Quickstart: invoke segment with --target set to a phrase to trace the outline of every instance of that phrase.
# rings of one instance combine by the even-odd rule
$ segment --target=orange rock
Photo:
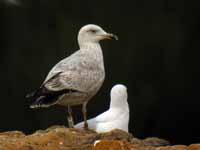
[[[155,150],[155,147],[147,146],[145,146],[137,144],[129,144],[128,142],[122,141],[110,141],[104,140],[99,142],[93,146],[93,150]]]
[[[175,145],[173,146],[167,146],[157,147],[156,150],[188,150],[188,147],[184,145]]]
[[[121,150],[121,146],[119,142],[117,141],[118,142],[114,141],[100,141],[100,142],[94,145],[93,150]]]
[[[143,140],[142,139],[142,144],[148,146],[167,146],[171,144],[167,141],[166,140],[154,137],[150,137],[148,138],[147,138]]]
[[[200,144],[192,144],[188,147],[189,149],[190,150],[200,150]]]
[[[6,132],[0,133],[0,150],[93,150],[150,150],[199,150],[200,144],[193,144],[188,147],[183,145],[169,146],[161,146],[169,143],[164,140],[156,138],[149,138],[142,140],[134,137],[130,134],[126,132],[119,130],[115,130],[105,133],[99,134],[95,132],[90,130],[76,129],[67,128],[58,126],[54,126],[45,130],[41,130],[34,133],[30,135],[26,135],[21,132],[16,131],[10,132]],[[100,142],[94,145],[95,140],[100,140]]]

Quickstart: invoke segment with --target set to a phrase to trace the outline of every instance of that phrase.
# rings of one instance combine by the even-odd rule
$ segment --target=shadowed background
[[[66,110],[56,107],[33,110],[29,109],[29,102],[25,99],[25,95],[38,87],[42,83],[50,69],[61,59],[69,55],[78,49],[77,40],[77,35],[78,31],[83,25],[91,23],[98,24],[107,31],[119,35],[119,41],[105,41],[101,42],[104,55],[106,74],[106,79],[101,89],[95,97],[89,102],[88,109],[89,118],[93,117],[106,110],[109,106],[109,95],[111,87],[117,83],[125,84],[128,88],[129,97],[128,100],[130,107],[130,132],[137,137],[144,138],[148,136],[155,136],[167,139],[176,144],[187,144],[200,142],[200,123],[199,119],[200,113],[200,103],[199,88],[200,78],[199,67],[200,63],[199,56],[200,4],[178,0],[173,1],[163,0],[126,0],[99,0],[95,1],[89,0],[59,0],[55,1],[39,0],[0,0],[0,35],[1,39],[0,62],[1,73],[0,74],[0,89],[1,93],[0,108],[0,131],[15,130],[21,130],[27,133],[31,133],[38,129],[44,129],[52,125],[67,125]],[[82,117],[80,109],[74,108],[74,115],[76,122],[81,121]]]

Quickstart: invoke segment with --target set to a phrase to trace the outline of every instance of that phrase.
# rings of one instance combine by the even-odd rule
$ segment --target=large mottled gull
[[[106,132],[110,131],[114,129],[120,129],[125,131],[128,132],[129,116],[129,106],[127,100],[128,96],[127,92],[127,88],[124,85],[120,84],[116,84],[111,90],[111,96],[110,107],[108,110],[94,118],[88,120],[88,126],[89,128],[94,130],[99,133]],[[83,122],[76,124],[75,127],[76,128],[82,128],[84,124]]]
[[[105,77],[104,64],[103,56],[101,47],[99,41],[106,39],[117,39],[116,35],[105,32],[100,26],[90,24],[81,28],[78,34],[78,42],[80,49],[68,57],[62,60],[55,65],[52,69],[47,76],[45,80],[38,90],[26,96],[31,97],[35,100],[31,106],[31,108],[46,107],[56,104],[68,107],[68,121],[69,127],[73,127],[73,120],[71,106],[76,105],[82,104],[82,109],[84,120],[84,127],[87,128],[87,119],[86,106],[88,102],[98,91],[102,85]]]

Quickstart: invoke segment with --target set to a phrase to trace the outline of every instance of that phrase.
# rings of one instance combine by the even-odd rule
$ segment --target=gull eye
[[[98,31],[94,29],[91,29],[90,32],[95,33]]]

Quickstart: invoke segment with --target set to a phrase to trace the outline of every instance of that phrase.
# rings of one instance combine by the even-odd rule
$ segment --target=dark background
[[[23,0],[1,0],[0,3],[0,35],[1,39],[0,60],[0,89],[1,93],[0,104],[0,131],[15,130],[21,130],[27,133],[31,133],[38,129],[44,129],[52,125],[67,125],[66,110],[56,107],[33,110],[29,109],[29,103],[24,96],[31,91],[40,85],[53,65],[63,58],[74,52],[78,47],[76,38],[78,30],[85,24],[93,23],[99,25],[109,32],[116,33],[119,37],[120,41],[105,41],[101,43],[104,55],[106,74],[106,79],[100,91],[88,105],[88,111],[89,117],[93,117],[107,109],[109,104],[109,93],[112,86],[117,83],[125,84],[128,88],[129,97],[128,100],[130,107],[130,130],[136,137],[143,138],[150,136],[156,136],[169,140],[174,144],[187,144],[200,142],[200,95],[199,97],[200,69],[199,51],[200,45],[200,5],[194,1],[174,0],[95,0]],[[76,122],[82,120],[80,109],[74,108]]]

